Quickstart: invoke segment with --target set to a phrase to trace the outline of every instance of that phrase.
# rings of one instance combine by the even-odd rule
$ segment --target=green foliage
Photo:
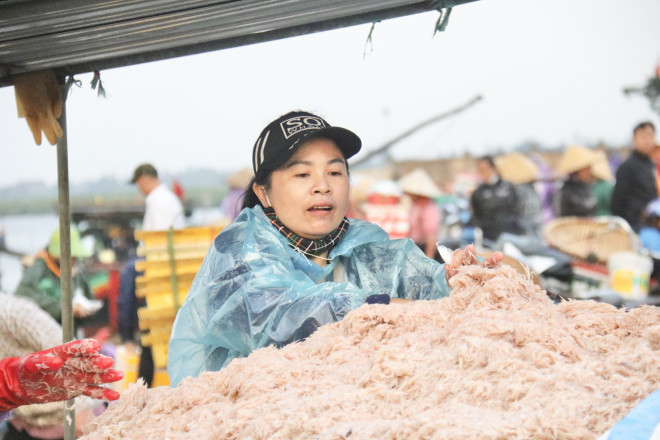
[[[28,214],[57,213],[58,201],[57,196],[49,197],[0,198],[0,216]],[[186,199],[191,201],[193,208],[201,208],[218,207],[229,190],[224,185],[216,187],[199,187],[186,189]],[[117,192],[119,193],[103,194],[102,196],[86,194],[76,195],[70,195],[70,205],[99,203],[108,204],[134,204],[137,199],[143,198],[134,192]]]
[[[204,208],[215,207],[219,207],[223,199],[226,195],[228,191],[228,187],[224,186],[201,188],[192,188],[186,189],[186,200],[191,200],[193,207]]]
[[[0,199],[0,216],[26,214],[32,214],[49,213],[57,212],[57,198],[46,198],[40,197],[38,198],[31,198],[16,200]]]
[[[24,181],[5,187],[0,187],[0,216],[7,215],[51,213],[58,213],[58,189],[57,184],[49,184],[39,181]],[[161,181],[171,189],[174,179],[184,188],[186,201],[194,208],[210,208],[219,207],[228,191],[226,183],[229,172],[220,172],[210,169],[192,169],[185,171],[179,172],[174,176],[164,172]],[[69,189],[70,203],[72,207],[78,205],[88,206],[103,205],[107,208],[114,205],[140,205],[144,199],[136,186],[128,183],[126,178],[121,179],[105,176],[92,181],[88,181],[71,185]]]
[[[650,105],[654,112],[660,115],[660,76],[655,76],[650,78],[645,86],[636,88],[632,87],[624,88],[624,94],[629,95],[640,94],[648,100]]]

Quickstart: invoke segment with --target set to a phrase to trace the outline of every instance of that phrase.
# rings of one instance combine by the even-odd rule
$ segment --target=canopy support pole
[[[66,110],[66,91],[63,95],[62,111],[59,123],[63,131],[63,135],[57,142],[58,197],[60,241],[61,302],[62,330],[63,343],[74,339],[74,328],[72,298],[72,270],[70,232],[70,210],[68,164]],[[75,400],[70,399],[65,402],[64,413],[64,440],[75,440],[75,412],[73,408]]]

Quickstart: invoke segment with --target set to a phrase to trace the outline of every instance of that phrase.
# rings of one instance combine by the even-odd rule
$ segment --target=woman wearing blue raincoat
[[[474,264],[472,249],[458,250],[447,267],[427,258],[411,240],[390,240],[386,232],[374,224],[344,217],[350,205],[347,160],[360,150],[361,144],[359,137],[347,129],[330,126],[324,119],[310,113],[297,111],[289,113],[270,123],[262,132],[253,149],[253,168],[255,176],[247,189],[240,216],[216,237],[175,320],[168,350],[168,371],[172,385],[176,386],[184,377],[221,369],[234,358],[247,356],[256,349],[270,345],[281,346],[304,339],[320,326],[340,320],[350,311],[368,302],[390,303],[390,299],[423,300],[439,299],[450,294],[447,280],[461,264]],[[494,266],[501,258],[500,253],[483,263]]]

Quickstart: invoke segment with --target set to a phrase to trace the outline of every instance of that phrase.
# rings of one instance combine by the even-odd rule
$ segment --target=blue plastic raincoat
[[[185,377],[196,376],[202,372],[220,370],[236,357],[244,357],[256,349],[270,345],[281,346],[306,337],[321,325],[341,320],[348,312],[362,305],[368,295],[385,293],[395,298],[432,300],[447,296],[450,290],[445,280],[444,266],[427,257],[411,240],[391,240],[381,228],[368,222],[352,219],[344,238],[328,253],[331,260],[322,268],[293,249],[284,237],[270,223],[259,206],[242,211],[238,218],[217,236],[196,276],[189,293],[175,320],[168,350],[168,372],[173,387]]]

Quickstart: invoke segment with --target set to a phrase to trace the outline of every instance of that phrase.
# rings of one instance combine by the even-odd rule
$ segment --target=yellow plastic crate
[[[138,309],[138,314],[140,329],[143,330],[147,330],[153,325],[157,325],[158,322],[165,320],[169,320],[173,321],[175,317],[175,312],[173,308],[151,309],[145,307]]]
[[[145,277],[137,277],[136,282],[136,295],[139,297],[143,297],[149,299],[152,295],[157,296],[166,293],[172,296],[172,280],[168,277],[149,278]],[[176,285],[177,291],[179,294],[184,293],[186,294],[190,288],[194,279],[195,274],[186,274],[181,276],[177,276]]]
[[[166,368],[159,368],[155,369],[153,378],[152,383],[152,387],[165,386],[170,386],[170,381],[169,376]]]
[[[208,250],[221,228],[214,226],[210,227],[187,228],[181,230],[167,231],[136,231],[135,238],[142,243],[138,250],[138,255],[144,256],[145,260],[137,262],[136,269],[144,273],[136,279],[136,296],[146,298],[146,306],[138,309],[139,327],[143,333],[141,337],[142,344],[151,347],[154,364],[157,369],[166,369],[168,344],[176,312],[171,274],[172,268],[172,259],[176,278],[176,292],[179,306],[183,304],[197,272]],[[166,372],[164,377],[158,380],[164,384],[170,384]],[[167,245],[170,235],[172,239],[172,246]],[[170,256],[170,249],[174,253]],[[154,387],[158,383],[154,380]]]
[[[209,243],[205,244],[185,245],[177,245],[173,247],[174,252],[177,257],[183,259],[183,258],[192,259],[196,258],[203,259],[207,253],[209,248]],[[144,257],[146,261],[169,261],[169,251],[167,246],[160,246],[152,248],[138,248],[137,255]]]
[[[151,310],[171,309],[173,310],[175,306],[173,294],[169,291],[163,291],[159,292],[154,292],[146,296],[148,303],[148,307],[145,308]],[[186,298],[187,297],[188,289],[183,290],[179,290],[177,298],[178,300],[178,305],[181,306]]]
[[[161,321],[150,328],[148,333],[144,333],[142,336],[143,345],[150,345],[165,344],[169,343],[169,339],[171,332],[173,322],[169,321]]]
[[[121,345],[119,345],[116,350],[114,367],[124,373],[124,377],[119,381],[112,383],[111,386],[114,390],[121,393],[127,389],[129,384],[137,382],[138,376],[140,356],[139,351],[127,351],[125,347]]]
[[[152,352],[152,356],[154,363],[154,367],[158,369],[167,368],[167,362],[168,344],[156,344],[151,346]]]
[[[162,342],[169,341],[172,330],[172,326],[174,325],[174,320],[169,318],[163,318],[163,319],[148,321],[144,325],[140,325],[140,330],[142,330],[146,333],[142,333],[142,339],[143,345],[151,345]]]
[[[141,338],[141,342],[143,346],[149,346],[153,347],[159,345],[169,345],[169,334],[170,336],[172,325],[165,327],[163,327],[161,331],[152,333],[152,329],[150,329],[148,333],[146,332],[142,334]]]
[[[136,262],[136,270],[143,273],[140,277],[147,278],[169,277],[171,270],[171,265],[169,258],[166,260],[154,260],[150,261],[144,260]],[[203,261],[203,256],[200,258],[182,258],[177,254],[175,252],[175,273],[179,276],[191,274],[194,276],[197,272]]]
[[[222,229],[221,227],[213,226],[207,227],[193,227],[176,230],[173,231],[173,243],[175,247],[180,244],[183,245],[206,244],[208,246]],[[134,235],[136,240],[142,242],[144,248],[150,248],[167,247],[169,231],[165,230],[161,231],[147,231],[137,230]]]

